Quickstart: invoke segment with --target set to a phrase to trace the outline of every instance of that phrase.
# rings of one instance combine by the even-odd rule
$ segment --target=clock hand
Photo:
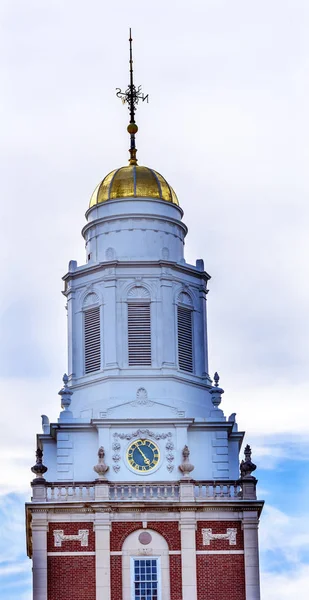
[[[150,461],[141,450],[139,446],[137,446],[137,447],[139,451],[143,457],[144,458],[144,462],[147,464],[150,464]]]

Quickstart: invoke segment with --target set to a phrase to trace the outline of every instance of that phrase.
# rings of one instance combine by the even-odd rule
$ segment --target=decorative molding
[[[150,299],[150,294],[148,290],[140,285],[136,285],[130,289],[127,295],[128,299]]]
[[[208,528],[206,529],[202,529],[203,545],[210,545],[211,540],[219,540],[223,539],[229,541],[229,545],[236,545],[236,541],[237,529],[235,528],[227,528],[226,533],[212,533],[212,529]]]
[[[115,259],[116,253],[115,254],[115,249],[111,247],[108,247],[105,252],[105,256],[106,260],[110,261],[114,259]]]
[[[178,295],[177,302],[180,303],[190,306],[193,306],[193,302],[191,297],[189,293],[186,292],[188,291],[181,291]]]
[[[153,549],[151,548],[139,548],[138,551],[138,555],[144,555],[148,556],[153,554]]]
[[[118,438],[120,439],[131,440],[131,439],[140,437],[141,439],[145,439],[148,437],[150,437],[156,440],[165,439],[170,439],[172,436],[171,432],[165,433],[156,433],[148,429],[138,429],[136,430],[130,434],[131,433],[114,433],[113,436],[116,440]]]
[[[99,299],[96,293],[92,292],[88,293],[87,294],[84,298],[83,303],[83,308],[85,308],[99,304]]]
[[[119,472],[120,468],[121,468],[119,464],[115,464],[114,466],[113,464],[113,470],[117,473]]]
[[[57,547],[61,547],[63,541],[79,541],[81,542],[81,546],[84,547],[88,546],[88,542],[89,530],[79,530],[78,534],[74,535],[65,535],[63,530],[55,530],[53,531],[54,539],[54,546]]]
[[[142,387],[137,390],[136,397],[136,399],[130,403],[132,407],[133,406],[141,405],[148,406],[153,406],[154,402],[150,401],[148,398],[148,394],[146,389]]]

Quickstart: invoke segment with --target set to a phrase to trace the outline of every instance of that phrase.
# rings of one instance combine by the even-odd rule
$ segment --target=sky
[[[0,422],[0,600],[31,600],[31,564],[25,553],[24,502],[29,499],[35,448],[35,434],[41,431],[41,413],[56,421],[60,408],[58,393],[66,367],[66,320],[62,278],[71,259],[84,263],[84,246],[80,233],[91,193],[99,181],[112,169],[127,164],[128,137],[126,131],[128,112],[115,95],[115,88],[128,85],[128,27],[133,27],[136,84],[141,84],[150,101],[139,108],[137,120],[139,127],[137,142],[139,161],[161,172],[177,192],[189,230],[186,243],[186,261],[193,263],[201,257],[210,275],[208,309],[210,372],[218,371],[225,392],[221,406],[227,415],[236,411],[240,428],[245,431],[257,467],[258,495],[266,501],[260,526],[262,600],[307,599],[309,583],[309,510],[308,505],[309,417],[309,283],[308,272],[309,238],[308,177],[309,7],[308,0],[220,0],[105,2],[94,0],[2,0],[0,7],[0,172],[1,215],[0,370],[1,401]]]

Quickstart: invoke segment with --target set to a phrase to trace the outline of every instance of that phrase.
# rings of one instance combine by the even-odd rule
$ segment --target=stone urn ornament
[[[47,472],[48,468],[47,467],[43,465],[43,453],[42,449],[38,448],[37,447],[36,454],[36,463],[32,468],[31,466],[31,470],[36,476],[32,483],[38,485],[43,483],[46,481],[43,475]]]
[[[98,451],[98,464],[93,467],[93,469],[98,475],[98,480],[103,480],[105,479],[105,475],[109,469],[109,466],[106,465],[104,459],[105,455],[105,451],[103,446],[101,446]]]
[[[190,453],[190,451],[187,445],[185,445],[182,452],[183,460],[181,465],[179,465],[179,469],[182,473],[184,478],[190,478],[190,474],[194,469],[194,465],[191,464],[189,459]]]
[[[240,473],[241,479],[255,479],[253,475],[252,477],[252,472],[256,469],[256,465],[251,461],[251,447],[247,444],[244,451],[245,458],[246,459],[241,461],[240,466]]]

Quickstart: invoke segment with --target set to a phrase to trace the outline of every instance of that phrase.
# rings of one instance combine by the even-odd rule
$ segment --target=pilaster
[[[195,512],[191,511],[186,512],[181,512],[179,525],[181,536],[181,552],[182,574],[182,600],[197,600],[197,594],[196,563],[196,519]]]
[[[96,600],[110,600],[111,595],[110,584],[111,586],[110,573],[110,532],[111,526],[110,519],[110,515],[107,511],[106,513],[96,513],[94,522],[96,557]],[[106,486],[102,485],[102,489]]]
[[[34,513],[32,515],[32,522],[31,526],[32,532],[32,553],[33,575],[33,600],[47,600],[47,533],[48,529],[47,512]]]
[[[242,528],[243,526],[244,543],[245,580],[246,600],[260,600],[259,562],[258,543],[258,516],[256,511],[246,511],[244,514]]]

